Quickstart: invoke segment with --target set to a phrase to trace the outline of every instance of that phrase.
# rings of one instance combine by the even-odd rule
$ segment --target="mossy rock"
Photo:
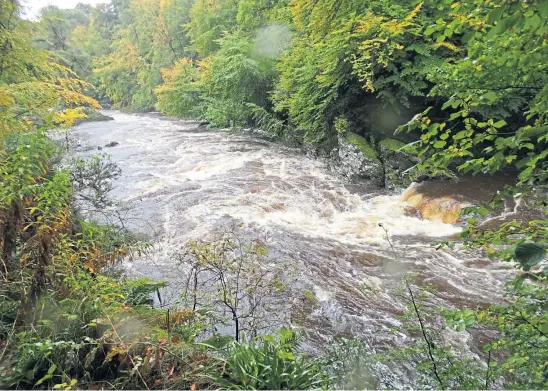
[[[351,144],[358,148],[363,155],[367,158],[378,161],[380,162],[375,150],[365,138],[354,133],[348,133],[344,138]]]
[[[78,125],[82,123],[90,122],[105,121],[110,121],[115,119],[113,118],[105,115],[96,110],[89,108],[84,108],[84,112],[87,116],[85,118],[81,118],[76,121],[75,125]]]
[[[388,138],[379,142],[379,149],[380,157],[384,165],[385,175],[385,187],[392,189],[399,189],[407,187],[421,175],[419,171],[412,168],[418,164],[418,158],[402,150],[406,144],[398,140]]]
[[[385,149],[396,152],[401,152],[401,150],[406,144],[396,139],[386,138],[388,139],[384,139],[379,142],[379,148],[381,149]]]
[[[369,182],[377,186],[384,186],[384,169],[381,161],[377,155],[376,151],[366,139],[354,133],[347,132],[343,134],[339,134],[338,141],[339,145],[338,150],[338,157],[339,163],[338,170],[341,175],[352,181],[362,181]]]

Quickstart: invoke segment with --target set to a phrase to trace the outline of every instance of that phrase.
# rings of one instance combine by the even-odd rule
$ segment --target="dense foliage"
[[[405,140],[418,140],[409,151],[425,157],[424,170],[428,164],[476,172],[493,172],[511,165],[523,170],[522,179],[542,165],[546,155],[541,151],[545,132],[546,94],[546,7],[543,1],[522,2],[510,0],[499,2],[484,0],[457,2],[438,0],[412,1],[250,0],[178,1],[114,0],[112,4],[66,10],[47,7],[35,27],[37,46],[53,52],[60,61],[97,86],[115,106],[139,110],[158,109],[171,115],[208,119],[216,126],[258,124],[257,107],[284,125],[284,133],[315,141],[336,136],[334,125],[338,117],[350,121],[354,133],[374,136],[378,140],[392,134],[398,125],[405,125],[411,136],[399,135]]]

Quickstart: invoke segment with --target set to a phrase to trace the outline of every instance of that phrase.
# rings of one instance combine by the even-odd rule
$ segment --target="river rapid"
[[[405,308],[398,292],[404,273],[413,273],[416,287],[429,285],[435,288],[430,298],[439,304],[475,307],[500,301],[504,284],[511,274],[510,267],[488,261],[478,252],[459,250],[435,250],[434,244],[457,234],[461,227],[420,219],[397,194],[391,194],[381,189],[345,183],[330,172],[325,162],[307,158],[300,151],[245,134],[207,130],[192,122],[171,119],[154,114],[128,114],[108,110],[114,121],[85,123],[74,128],[71,133],[77,140],[76,156],[108,153],[123,171],[112,194],[131,229],[146,233],[155,244],[153,253],[124,264],[129,272],[167,280],[173,288],[164,295],[175,292],[179,282],[172,256],[189,238],[206,239],[213,237],[235,220],[248,237],[260,237],[266,243],[273,258],[286,260],[296,267],[300,287],[314,293],[319,302],[305,306],[301,297],[293,297],[294,312],[316,348],[337,335],[352,335],[367,339],[372,346],[381,346],[396,337],[388,331],[401,323],[398,317]],[[110,142],[118,142],[116,146],[104,148]],[[394,248],[387,242],[386,231]]]

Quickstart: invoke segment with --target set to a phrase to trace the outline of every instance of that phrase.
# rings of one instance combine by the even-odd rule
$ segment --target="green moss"
[[[404,147],[406,144],[400,141],[395,139],[388,138],[381,141],[380,140],[379,146],[382,147],[386,148],[392,151],[398,152],[402,152],[399,150]]]
[[[392,169],[386,169],[385,174],[385,180],[386,182],[391,184],[396,183],[399,179],[399,177],[396,171]]]
[[[306,302],[311,305],[314,305],[319,303],[319,299],[314,295],[314,293],[307,289],[303,292],[303,296]]]
[[[366,157],[370,159],[378,161],[377,154],[375,150],[365,138],[354,133],[348,132],[345,138],[348,142],[357,147],[362,153]]]
[[[350,132],[351,126],[350,122],[345,118],[343,117],[337,117],[334,122],[334,125],[336,130],[338,134],[343,135]]]

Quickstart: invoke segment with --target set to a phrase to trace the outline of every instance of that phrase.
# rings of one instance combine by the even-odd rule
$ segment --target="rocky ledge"
[[[331,168],[341,176],[352,182],[364,182],[391,189],[401,189],[406,188],[420,175],[414,168],[418,162],[417,158],[403,151],[404,143],[394,139],[385,139],[374,145],[363,137],[350,131],[338,135],[338,146],[331,151]]]
[[[74,125],[78,125],[82,123],[90,122],[103,121],[107,121],[114,120],[114,118],[105,115],[94,109],[90,108],[84,108],[84,113],[86,117],[78,119]]]
[[[340,175],[353,182],[367,182],[379,186],[384,186],[384,170],[383,165],[375,150],[367,140],[361,136],[353,133],[347,133],[338,137],[338,147],[331,153],[336,163],[332,166]]]

